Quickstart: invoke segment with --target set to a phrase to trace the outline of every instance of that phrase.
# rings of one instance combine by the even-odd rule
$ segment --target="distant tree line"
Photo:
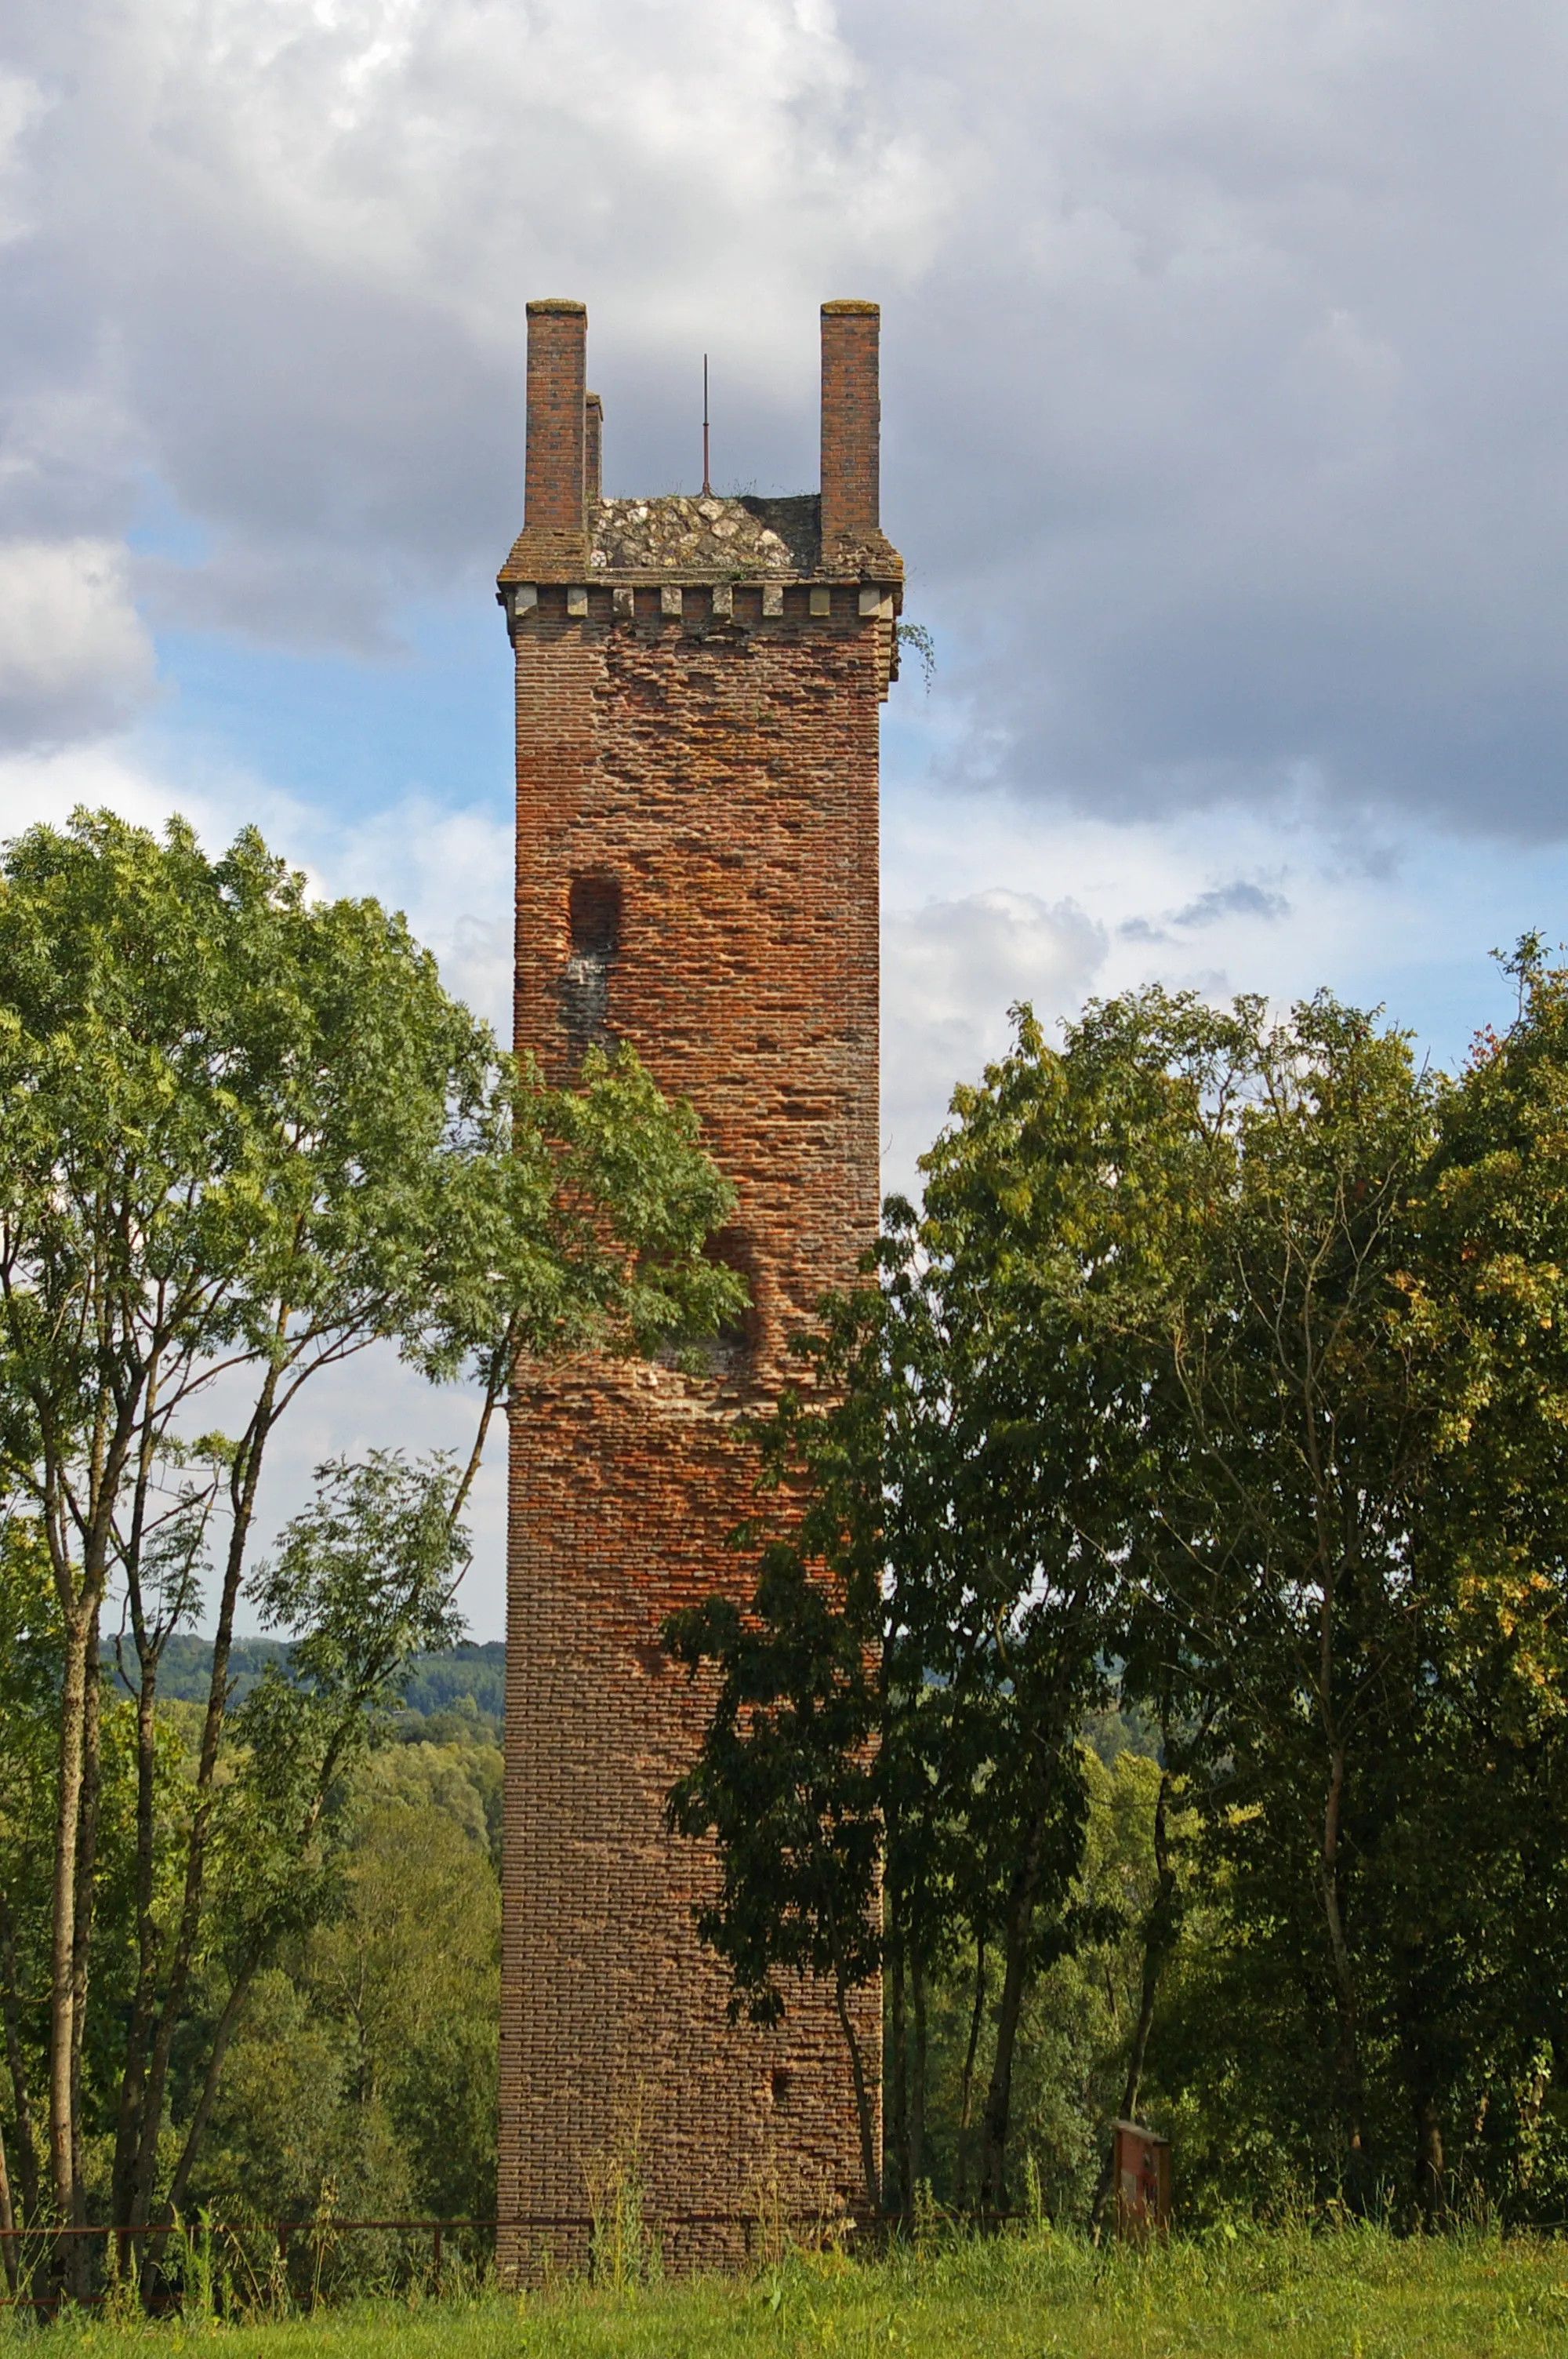
[[[925,2180],[947,2201],[1000,2212],[1033,2172],[1059,2210],[1090,2217],[1105,2203],[1104,2125],[1143,2107],[1175,2132],[1188,2205],[1331,2199],[1434,2221],[1483,2198],[1518,2218],[1561,2214],[1568,2183],[1568,981],[1528,939],[1511,962],[1519,1011],[1452,1079],[1416,1063],[1408,1037],[1325,995],[1278,1019],[1257,999],[1224,1011],[1155,989],[1092,1006],[1056,1049],[1023,1009],[1011,1052],[954,1098],[951,1121],[924,1162],[924,1208],[893,1201],[865,1285],[826,1302],[797,1386],[757,1428],[765,1477],[749,1531],[757,1580],[675,1616],[668,1643],[718,1682],[704,1748],[670,1799],[675,1826],[718,1838],[724,1875],[702,1929],[731,1970],[737,2010],[777,2021],[803,1969],[849,1993],[880,1969],[887,1985],[887,2153],[874,2150],[869,2060],[854,2054],[868,2189],[909,2206]]]
[[[479,1715],[493,1737],[503,1721],[505,1649],[503,1641],[463,1641],[436,1653],[416,1653],[399,1674],[400,1702],[394,1717],[399,1735],[419,1723],[456,1712]],[[179,1633],[168,1641],[160,1667],[159,1693],[166,1701],[204,1701],[210,1692],[213,1653],[212,1640],[194,1633]],[[293,1669],[293,1651],[287,1640],[235,1636],[229,1656],[230,1706],[243,1703],[255,1686],[274,1669],[287,1677]],[[120,1648],[116,1637],[101,1641],[102,1658],[108,1670],[118,1671]]]

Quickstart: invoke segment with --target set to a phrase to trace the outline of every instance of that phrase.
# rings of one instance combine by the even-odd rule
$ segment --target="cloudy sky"
[[[935,682],[908,669],[885,723],[885,1178],[903,1185],[956,1079],[1002,1041],[1012,998],[1060,1016],[1095,992],[1144,980],[1381,1000],[1444,1062],[1507,1001],[1487,953],[1529,926],[1568,931],[1568,15],[1538,0],[9,0],[0,38],[0,830],[102,801],[153,821],[181,808],[216,842],[250,817],[330,888],[376,891],[408,909],[461,990],[499,1018],[507,973],[508,657],[492,579],[521,518],[525,299],[538,293],[585,299],[611,491],[696,488],[702,352],[712,354],[715,476],[721,488],[798,489],[816,480],[816,307],[826,295],[874,296],[883,304],[884,521],[909,562],[908,610],[935,638]],[[427,1408],[384,1368],[346,1378],[277,1468],[275,1507],[324,1449],[461,1434],[461,1401]],[[471,1608],[481,1636],[500,1630],[499,1485],[484,1497]]]

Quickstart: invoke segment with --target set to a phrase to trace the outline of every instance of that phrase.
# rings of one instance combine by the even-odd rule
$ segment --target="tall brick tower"
[[[748,1277],[753,1309],[697,1376],[661,1365],[589,1363],[520,1371],[512,1399],[500,2191],[503,2272],[580,2256],[594,2186],[635,2141],[647,2214],[665,2223],[665,2253],[677,2262],[740,2253],[733,2216],[764,2205],[798,2212],[858,2190],[859,2149],[849,2069],[827,1991],[802,1989],[772,2033],[728,2022],[726,1977],[697,1943],[691,1915],[713,1872],[706,1851],[664,1831],[664,1798],[697,1743],[702,1706],[657,1645],[668,1611],[743,1574],[725,1539],[748,1507],[751,1474],[731,1427],[784,1374],[786,1338],[873,1238],[878,1212],[878,713],[893,668],[903,564],[879,530],[878,308],[863,302],[823,306],[821,497],[603,499],[598,398],[585,390],[586,310],[558,299],[529,305],[525,525],[500,575],[516,679],[516,1042],[565,1083],[592,1039],[628,1040],[666,1092],[689,1097],[741,1201],[720,1250]],[[876,2059],[879,2001],[864,2000],[869,2051]]]

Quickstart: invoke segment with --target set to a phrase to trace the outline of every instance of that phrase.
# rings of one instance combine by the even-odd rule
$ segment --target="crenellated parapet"
[[[554,300],[529,305],[528,451],[524,525],[498,578],[498,596],[514,634],[548,617],[658,632],[675,625],[695,635],[821,626],[874,631],[882,654],[881,691],[897,673],[896,620],[902,609],[903,567],[878,522],[878,306],[840,302],[822,307],[822,491],[783,497],[699,495],[603,498],[600,489],[602,405],[586,387],[586,312],[580,305]]]

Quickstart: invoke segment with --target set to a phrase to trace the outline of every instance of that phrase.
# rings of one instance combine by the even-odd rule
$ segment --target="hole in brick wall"
[[[568,898],[570,946],[562,989],[563,1009],[568,1043],[575,1059],[580,1060],[589,1046],[610,1040],[609,1006],[611,972],[620,949],[622,909],[622,886],[612,875],[589,874],[571,879]]]
[[[619,946],[622,918],[622,889],[618,878],[601,874],[574,877],[570,884],[568,904],[572,947],[586,955],[613,956]]]
[[[756,1341],[756,1313],[750,1306],[711,1335],[674,1337],[655,1355],[662,1363],[732,1383],[741,1377]],[[741,1276],[754,1301],[755,1277],[750,1243],[742,1230],[731,1229],[718,1232],[704,1246],[705,1256]]]
[[[794,2073],[789,2066],[778,2065],[772,2068],[770,2073],[770,2091],[773,2104],[782,2104],[788,2101],[794,2083]]]

